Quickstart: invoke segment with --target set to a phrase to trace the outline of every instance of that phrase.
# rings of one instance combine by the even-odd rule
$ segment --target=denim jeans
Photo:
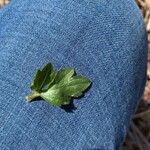
[[[143,20],[139,10],[133,0],[114,0],[110,1],[106,0],[12,0],[9,5],[0,10],[0,149],[3,150],[118,150],[125,139],[130,120],[134,113],[144,88],[146,79],[147,47],[147,40]],[[85,76],[91,79],[93,84],[87,93],[80,100],[76,99],[72,102],[76,108],[71,111],[66,111],[71,108],[55,107],[41,100],[30,103],[26,102],[25,98],[30,92],[30,84],[37,68],[40,68],[50,61],[57,69],[64,67],[71,67],[75,68],[76,72]]]

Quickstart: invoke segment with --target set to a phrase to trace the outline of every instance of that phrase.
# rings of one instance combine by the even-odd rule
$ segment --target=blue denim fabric
[[[146,34],[142,17],[138,8],[133,0],[114,0],[110,1],[106,0],[12,0],[11,3],[0,11],[0,150],[96,150],[118,150],[124,140],[130,120],[136,108],[144,88],[146,78],[147,44]],[[30,84],[37,68],[42,67],[48,62],[52,62],[57,69],[69,66],[75,68],[77,73],[84,75],[91,79],[93,82],[91,89],[79,100],[74,100],[74,104],[77,109],[70,113],[59,107],[55,107],[50,105],[44,101],[36,101],[31,103],[27,103],[24,97],[30,93]]]

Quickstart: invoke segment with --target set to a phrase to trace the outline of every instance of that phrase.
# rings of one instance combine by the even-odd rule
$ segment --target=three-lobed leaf
[[[52,104],[57,106],[66,105],[70,103],[71,97],[75,97],[76,98],[81,96],[86,89],[90,86],[91,82],[90,80],[83,76],[75,75],[75,73],[74,69],[70,68],[60,69],[58,72],[54,70],[53,66],[49,63],[42,69],[44,70],[38,70],[34,79],[31,85],[32,93],[31,95],[26,98],[30,101],[32,101],[36,96],[37,95],[41,97],[48,102]],[[34,95],[33,98],[32,100],[32,95]]]

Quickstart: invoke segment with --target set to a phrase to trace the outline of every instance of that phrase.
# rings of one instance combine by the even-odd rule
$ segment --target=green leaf
[[[74,73],[74,69],[70,68],[65,68],[67,69],[63,69],[59,70],[57,74],[54,82],[56,83],[54,84],[59,84],[57,83],[62,84],[69,81],[67,80],[69,79],[73,76],[75,72]]]
[[[55,88],[57,89],[52,88],[54,89],[49,89],[47,92],[41,93],[41,97],[47,101],[48,102],[54,105],[60,106],[66,103],[69,104],[70,102],[71,97],[68,96],[63,93],[64,92],[60,90],[62,89],[59,89]]]
[[[64,93],[66,93],[68,96],[77,97],[81,96],[83,94],[83,90],[84,91],[90,86],[91,82],[90,80],[82,76],[76,76],[72,77],[68,83],[69,84],[64,85],[63,89]]]
[[[53,69],[52,63],[51,65],[50,63],[46,65],[43,69],[44,70],[37,70],[36,76],[35,77],[31,85],[31,89],[37,91],[37,92],[41,92],[45,91],[49,88],[50,84],[53,80],[56,74],[54,70]]]
[[[25,98],[29,101],[31,101],[35,98],[40,96],[42,98],[49,103],[56,106],[66,105],[70,103],[71,99],[71,98],[75,97],[76,98],[80,97],[90,85],[91,83],[91,81],[87,78],[83,76],[75,75],[75,73],[74,69],[70,68],[61,69],[57,72],[58,71],[54,71],[52,64],[48,63],[43,69],[44,70],[38,70],[34,79],[31,85],[31,89],[32,91],[31,95],[30,95]]]

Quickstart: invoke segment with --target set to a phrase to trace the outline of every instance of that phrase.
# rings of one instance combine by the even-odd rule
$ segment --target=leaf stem
[[[30,102],[34,99],[40,96],[40,93],[39,93],[35,91],[33,92],[29,95],[25,97],[28,102]]]

